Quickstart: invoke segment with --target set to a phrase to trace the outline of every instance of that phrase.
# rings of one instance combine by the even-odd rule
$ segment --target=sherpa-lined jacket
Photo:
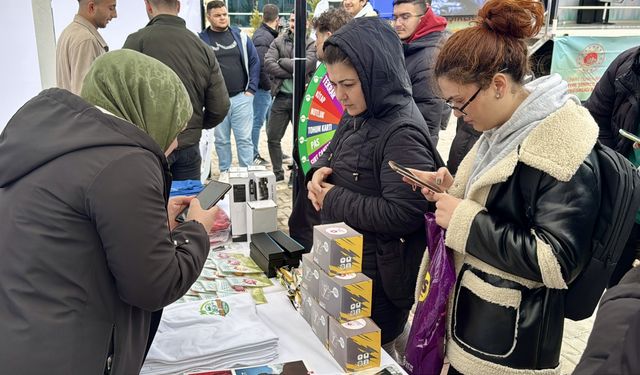
[[[559,359],[564,319],[564,297],[566,288],[581,271],[590,258],[591,236],[600,202],[598,163],[593,148],[598,136],[598,128],[587,110],[570,101],[545,119],[512,151],[471,185],[467,198],[463,199],[452,215],[447,233],[446,243],[454,252],[457,280],[449,307],[447,355],[453,367],[465,374],[485,375],[560,374]],[[478,148],[477,143],[461,164],[449,194],[462,199]]]

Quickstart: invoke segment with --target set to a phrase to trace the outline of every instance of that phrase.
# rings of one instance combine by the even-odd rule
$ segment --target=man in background
[[[377,12],[374,10],[371,4],[368,0],[343,0],[342,4],[345,10],[355,18],[358,18],[368,16],[378,16]]]
[[[108,51],[108,45],[99,33],[97,28],[105,28],[110,20],[117,17],[116,0],[78,0],[79,7],[73,21],[63,30],[58,41],[56,51],[56,72],[57,86],[79,95],[81,90],[83,80],[94,60],[101,55]]]
[[[207,3],[207,18],[212,25],[199,34],[201,39],[212,48],[219,62],[231,103],[230,111],[220,125],[213,131],[215,138],[215,147],[218,157],[220,180],[228,180],[228,171],[232,163],[231,143],[230,139],[232,129],[236,143],[239,165],[244,168],[253,164],[252,124],[253,120],[253,100],[254,94],[257,90],[260,77],[260,59],[251,39],[237,27],[229,27],[229,18],[225,2],[218,0],[214,0]],[[204,142],[210,143],[210,131],[201,142],[201,150],[206,148],[207,157],[211,153],[210,146],[203,147]]]
[[[292,211],[288,223],[290,236],[305,247],[305,249],[310,250],[313,243],[312,232],[313,234],[313,226],[321,224],[320,212],[316,211],[308,197],[308,192],[305,181],[305,176],[301,168],[297,167],[294,171],[298,189],[294,195],[294,201],[292,205]],[[343,26],[350,22],[354,18],[343,8],[329,8],[316,17],[312,21],[312,26],[316,34],[316,39],[315,43],[317,58],[322,62],[324,58],[323,45],[326,40]]]
[[[271,106],[271,79],[267,73],[264,64],[264,57],[274,39],[278,36],[278,28],[279,10],[277,6],[273,4],[265,4],[263,8],[262,24],[256,30],[253,35],[252,40],[257,51],[261,67],[258,89],[255,93],[253,105],[253,119],[252,138],[254,159],[253,165],[269,165],[268,161],[261,157],[259,153],[259,140],[260,132]]]
[[[174,180],[200,180],[201,160],[199,145],[202,129],[212,129],[223,120],[229,109],[229,99],[217,59],[212,50],[207,46],[193,33],[186,28],[186,22],[178,16],[181,3],[177,0],[145,0],[146,10],[150,21],[144,28],[130,35],[126,40],[123,48],[132,49],[155,58],[170,67],[179,77],[186,88],[193,106],[193,114],[186,127],[178,136],[178,148],[169,155],[168,159]]]
[[[323,61],[324,57],[323,46],[325,41],[334,33],[354,18],[343,8],[329,8],[318,16],[312,20],[312,26],[316,34],[316,40],[315,44],[316,48],[316,55],[319,61]]]
[[[283,156],[281,141],[292,118],[293,104],[293,70],[294,62],[293,45],[295,29],[295,16],[292,12],[289,19],[289,29],[274,40],[265,56],[265,70],[273,77],[271,92],[275,99],[274,99],[267,124],[267,142],[273,171],[277,181],[284,181]],[[314,41],[307,37],[306,42],[305,80],[307,84],[316,68],[317,59]],[[299,32],[305,33],[305,29]]]
[[[407,70],[409,74],[412,86],[412,95],[428,127],[433,143],[437,144],[440,127],[446,127],[451,114],[450,108],[434,92],[433,86],[435,82],[432,69],[441,47],[448,36],[446,29],[447,23],[446,19],[435,14],[426,0],[394,0],[393,5],[393,17],[395,31],[403,42],[403,48]]]

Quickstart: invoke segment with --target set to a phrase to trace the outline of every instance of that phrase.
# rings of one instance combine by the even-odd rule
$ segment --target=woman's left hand
[[[169,199],[167,206],[167,210],[169,222],[169,228],[171,232],[179,223],[175,219],[185,208],[189,207],[190,203],[194,196],[177,196]]]
[[[436,215],[436,223],[443,228],[447,229],[449,225],[452,216],[455,210],[462,200],[452,196],[447,193],[433,193],[430,195],[435,202],[436,208],[435,217]]]
[[[320,208],[321,209],[322,209],[324,201],[326,195],[335,185],[329,183],[323,182],[320,183],[321,188],[319,192],[316,193],[316,201]]]

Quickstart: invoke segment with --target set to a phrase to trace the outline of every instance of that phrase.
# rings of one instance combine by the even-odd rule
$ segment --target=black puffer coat
[[[345,112],[330,146],[317,163],[316,168],[326,166],[334,169],[327,182],[336,185],[326,195],[321,213],[323,222],[330,223],[343,221],[364,235],[363,272],[373,279],[374,295],[372,319],[382,328],[382,343],[389,342],[401,333],[409,310],[413,303],[413,294],[419,263],[426,246],[423,215],[427,210],[427,202],[419,191],[413,191],[388,164],[389,159],[404,165],[423,170],[433,170],[441,161],[428,135],[425,123],[411,95],[409,78],[404,65],[400,40],[390,26],[376,17],[363,17],[352,21],[327,40],[325,45],[334,44],[347,54],[359,75],[368,110],[354,118]],[[314,169],[308,173],[308,177],[315,173]]]
[[[259,89],[270,91],[271,89],[271,78],[266,70],[264,60],[267,52],[271,44],[278,35],[278,31],[273,29],[264,23],[262,23],[260,27],[253,33],[252,40],[258,54],[260,61],[261,70],[260,72]]]
[[[623,52],[613,61],[594,88],[593,92],[584,105],[595,119],[600,129],[599,141],[626,156],[631,152],[633,142],[619,135],[618,130],[623,129],[633,134],[637,134],[640,121],[640,47],[634,47]]]
[[[409,74],[412,86],[412,95],[427,125],[433,141],[437,145],[439,129],[446,127],[450,117],[451,111],[444,101],[436,95],[433,89],[437,83],[433,74],[433,68],[442,45],[448,36],[448,32],[444,31],[436,31],[428,34],[407,44],[403,44],[406,67]]]

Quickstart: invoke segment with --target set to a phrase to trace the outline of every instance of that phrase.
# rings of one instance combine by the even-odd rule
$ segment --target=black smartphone
[[[438,186],[428,181],[422,180],[415,175],[407,168],[393,161],[389,161],[388,164],[394,171],[407,178],[417,185],[421,187],[427,188],[437,193],[442,193],[442,189]]]
[[[209,209],[215,205],[219,201],[223,198],[226,193],[230,190],[231,186],[230,184],[225,183],[217,181],[210,181],[201,192],[197,194],[196,198],[199,200],[200,204],[203,209]],[[177,215],[175,220],[178,222],[185,222],[188,211],[188,206],[181,213]]]

